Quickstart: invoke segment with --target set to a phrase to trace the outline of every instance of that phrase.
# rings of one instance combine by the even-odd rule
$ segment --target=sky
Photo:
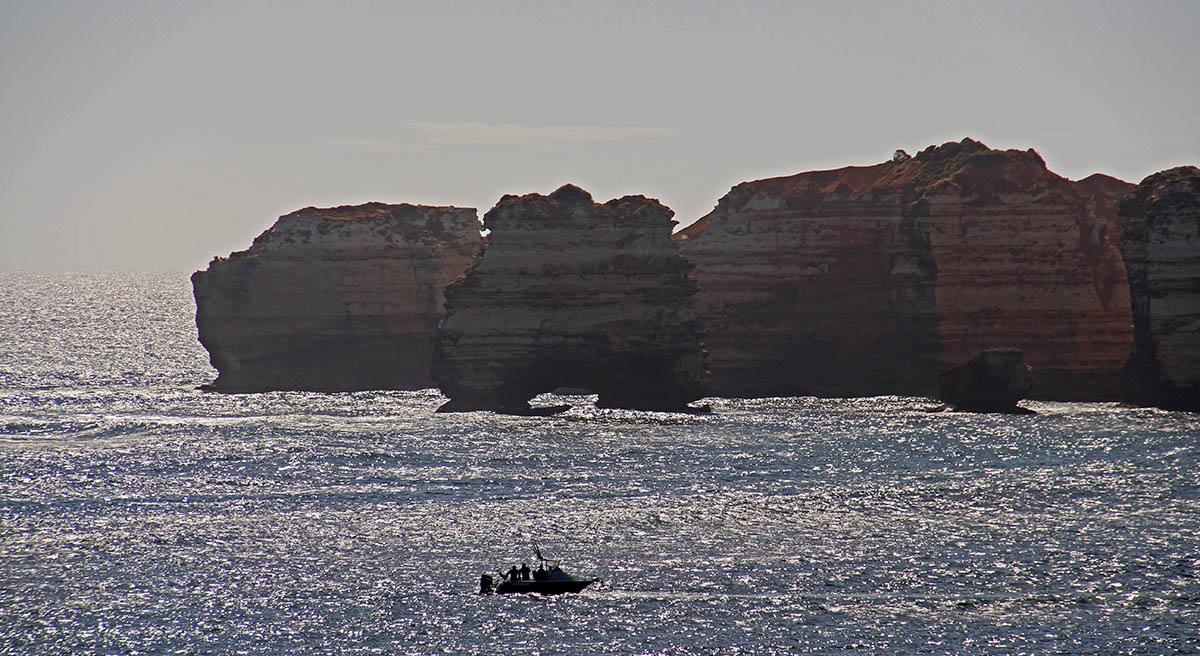
[[[243,249],[279,216],[298,209],[380,201],[477,207],[481,216],[504,194],[547,193],[570,181],[602,201],[632,193],[659,198],[684,226],[707,213],[732,186],[745,180],[886,161],[897,148],[909,151],[969,136],[996,148],[1036,148],[1053,171],[1075,180],[1100,171],[1135,183],[1157,170],[1200,162],[1200,1],[773,2],[515,0],[510,2],[236,1],[0,0],[0,270],[201,270],[212,257]]]

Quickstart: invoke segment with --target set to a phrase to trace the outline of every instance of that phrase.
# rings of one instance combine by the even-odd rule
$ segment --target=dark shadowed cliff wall
[[[1146,178],[1120,207],[1125,230],[1122,248],[1128,268],[1131,289],[1135,343],[1127,371],[1126,398],[1131,401],[1173,409],[1200,410],[1200,169],[1189,166],[1162,171]]]

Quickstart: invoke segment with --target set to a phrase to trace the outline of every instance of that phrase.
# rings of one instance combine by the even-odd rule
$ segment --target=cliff
[[[372,203],[328,209],[307,208],[282,217],[246,250],[212,260],[206,270],[192,274],[199,337],[219,375],[210,388],[232,392],[279,390],[339,391],[369,389],[418,389],[432,386],[430,370],[434,334],[441,316],[442,290],[467,267],[482,243],[475,209]]]
[[[677,235],[682,253],[693,263],[699,288],[695,311],[705,329],[713,394],[725,396],[935,394],[938,374],[986,349],[1019,348],[1038,375],[1034,398],[1097,399],[1118,397],[1120,372],[1131,342],[1128,288],[1113,233],[1117,221],[1110,196],[1119,196],[1128,184],[1102,175],[1074,183],[1049,171],[1036,151],[992,150],[967,138],[874,166],[844,168],[743,183],[733,188],[711,213]]]
[[[1125,229],[1121,245],[1127,266],[1132,298],[1134,345],[1127,370],[1126,398],[1131,401],[1173,409],[1200,410],[1200,170],[1195,167],[1179,167],[1154,174],[1145,179],[1120,206]]]
[[[475,410],[527,411],[529,398],[559,387],[586,388],[598,394],[600,406],[675,411],[701,396],[703,381],[702,353],[692,306],[695,286],[688,276],[690,266],[679,254],[671,236],[673,212],[653,199],[632,195],[597,205],[586,191],[568,184],[549,195],[504,196],[485,216],[485,226],[490,232],[485,253],[446,292],[446,310],[434,363],[434,377],[449,400],[444,411]]]

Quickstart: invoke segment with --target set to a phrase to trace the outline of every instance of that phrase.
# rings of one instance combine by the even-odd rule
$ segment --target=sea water
[[[684,415],[595,409],[591,397],[546,397],[545,403],[573,403],[570,412],[546,419],[478,413],[436,415],[438,391],[222,395],[194,389],[215,377],[197,340],[187,274],[5,274],[0,277],[0,654],[1174,654],[1200,650],[1200,416],[1103,404],[1028,403],[1036,416],[927,413],[928,398],[710,400],[711,415]],[[480,575],[533,561],[533,544],[573,573],[604,579],[581,594],[555,597],[477,595]]]

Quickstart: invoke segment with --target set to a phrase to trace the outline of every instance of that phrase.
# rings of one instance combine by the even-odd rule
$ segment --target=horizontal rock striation
[[[276,390],[341,391],[371,389],[418,389],[432,386],[430,368],[434,338],[442,309],[442,290],[468,266],[481,245],[480,226],[475,209],[372,203],[328,209],[308,208],[283,216],[246,250],[216,259],[192,276],[199,336],[220,376],[209,387],[230,393]]]
[[[696,321],[691,307],[696,287],[688,275],[691,266],[679,255],[671,236],[673,212],[655,200],[632,195],[597,205],[586,191],[568,184],[549,195],[504,196],[485,216],[485,227],[490,231],[486,250],[463,277],[446,289],[446,307],[433,374],[449,401],[443,411],[480,410],[527,412],[529,398],[561,387],[584,388],[598,393],[600,406],[677,411],[702,395],[704,368]]]
[[[1128,288],[1114,233],[1116,219],[1113,199],[1132,185],[1104,176],[1074,183],[1050,172],[1035,151],[994,150],[967,138],[874,166],[845,168],[744,183],[733,188],[706,217],[677,234],[682,253],[694,263],[699,292],[695,309],[706,331],[713,394],[726,396],[936,394],[938,374],[984,350],[1018,348],[1038,373],[1034,397],[1066,399],[1117,398],[1120,374],[1131,340]]]
[[[1146,178],[1120,207],[1125,230],[1121,244],[1127,266],[1132,298],[1132,311],[1135,340],[1127,371],[1126,399],[1131,401],[1171,409],[1200,410],[1200,169],[1190,166],[1162,171]]]

